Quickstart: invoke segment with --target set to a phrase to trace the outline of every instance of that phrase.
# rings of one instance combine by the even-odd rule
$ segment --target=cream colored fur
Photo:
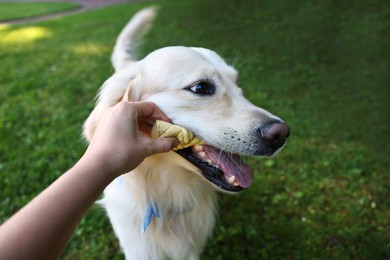
[[[255,155],[255,147],[250,145],[256,138],[253,133],[253,122],[261,123],[271,119],[279,119],[268,112],[253,105],[245,99],[240,88],[236,85],[237,73],[235,69],[227,65],[219,55],[209,49],[181,47],[168,47],[156,50],[140,61],[135,60],[133,48],[148,27],[154,16],[154,9],[149,8],[141,11],[132,19],[119,36],[112,57],[112,62],[116,71],[104,84],[99,93],[96,107],[84,124],[84,136],[90,141],[104,110],[125,98],[131,101],[147,100],[155,102],[174,123],[187,128],[209,144],[229,152],[251,155]],[[100,203],[106,210],[127,259],[198,259],[201,252],[214,227],[216,208],[216,188],[202,176],[200,170],[172,151],[167,153],[155,155],[148,158],[135,170],[112,182],[106,189]],[[183,89],[205,78],[212,79],[218,87],[214,96],[199,96]],[[160,216],[153,219],[143,235],[141,230],[147,208],[150,204],[159,206]],[[240,138],[231,139],[232,134]]]

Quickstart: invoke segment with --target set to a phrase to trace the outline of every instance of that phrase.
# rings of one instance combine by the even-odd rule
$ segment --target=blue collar
[[[147,207],[146,208],[143,222],[141,226],[141,231],[144,236],[145,233],[147,228],[150,224],[153,217],[157,217],[157,218],[161,217],[160,211],[158,207],[157,203],[149,203]]]

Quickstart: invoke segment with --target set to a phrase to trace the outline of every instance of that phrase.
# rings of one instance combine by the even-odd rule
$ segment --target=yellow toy
[[[151,134],[151,137],[154,138],[177,137],[178,141],[179,139],[180,144],[174,148],[172,149],[174,150],[178,150],[198,144],[203,144],[204,142],[200,139],[196,137],[193,133],[186,129],[180,126],[172,124],[168,122],[160,120],[156,120],[155,124],[153,126]]]

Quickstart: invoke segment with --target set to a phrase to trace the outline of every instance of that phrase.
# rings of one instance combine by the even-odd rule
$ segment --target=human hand
[[[148,136],[156,119],[170,121],[154,103],[150,102],[121,102],[116,105],[108,109],[100,121],[92,140],[84,156],[88,160],[100,163],[115,177],[132,170],[138,166],[145,158],[154,154],[169,151],[178,144],[178,140],[174,138],[153,139]]]

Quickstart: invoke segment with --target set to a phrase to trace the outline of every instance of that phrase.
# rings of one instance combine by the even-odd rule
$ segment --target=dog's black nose
[[[266,141],[268,141],[272,148],[277,149],[281,147],[285,142],[286,138],[288,138],[290,134],[290,130],[289,126],[285,123],[281,121],[274,121],[267,124],[259,129],[260,130],[261,138]]]

